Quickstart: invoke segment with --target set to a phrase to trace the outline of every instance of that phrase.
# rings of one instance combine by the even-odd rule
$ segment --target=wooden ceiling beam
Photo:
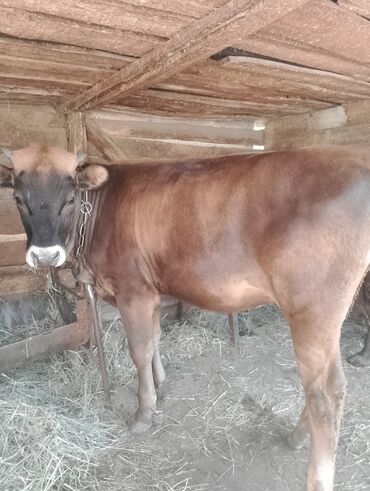
[[[182,70],[195,62],[208,57],[226,46],[255,33],[307,2],[309,0],[281,0],[273,2],[266,0],[232,0],[204,17],[181,30],[166,42],[145,54],[141,58],[127,66],[115,74],[98,83],[78,96],[71,99],[62,108],[66,110],[81,110],[104,105],[116,98],[132,94],[150,86]],[[242,31],[237,23],[244,19]]]

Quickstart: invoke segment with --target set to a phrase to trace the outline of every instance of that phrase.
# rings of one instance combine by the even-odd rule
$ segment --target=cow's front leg
[[[125,326],[130,353],[137,370],[138,382],[138,398],[139,406],[131,430],[136,433],[140,433],[149,429],[152,423],[152,415],[155,408],[157,399],[153,376],[152,365],[155,348],[155,332],[153,318],[153,314],[159,303],[159,296],[142,296],[127,300],[120,298],[118,303],[122,318]]]

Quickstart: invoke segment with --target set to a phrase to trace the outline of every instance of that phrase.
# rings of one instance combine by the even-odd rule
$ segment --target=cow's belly
[[[274,298],[267,292],[250,284],[251,283],[247,280],[236,275],[220,281],[213,279],[209,281],[193,282],[184,280],[181,284],[177,283],[175,287],[168,289],[168,293],[178,297],[179,299],[204,309],[223,312],[235,312],[244,310],[264,304],[275,303]]]

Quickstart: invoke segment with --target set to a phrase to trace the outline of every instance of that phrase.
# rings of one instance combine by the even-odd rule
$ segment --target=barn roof
[[[0,0],[0,100],[33,103],[51,103],[66,111],[113,107],[138,109],[147,113],[197,117],[278,116],[305,112],[370,98],[370,5],[368,0],[233,0],[80,0]]]

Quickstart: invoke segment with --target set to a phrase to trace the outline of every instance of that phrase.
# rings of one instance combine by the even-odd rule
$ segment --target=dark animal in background
[[[339,342],[341,326],[370,261],[370,151],[344,148],[312,149],[268,153],[252,156],[238,155],[200,160],[159,163],[78,166],[77,157],[61,149],[33,145],[13,153],[10,168],[1,167],[0,180],[14,185],[14,194],[27,234],[27,262],[32,265],[61,265],[74,246],[82,190],[90,189],[93,208],[82,265],[94,277],[98,294],[119,306],[126,329],[131,355],[137,368],[139,384],[139,406],[133,430],[139,432],[150,427],[156,402],[156,390],[166,379],[159,352],[159,294],[167,293],[200,307],[216,311],[235,312],[265,303],[273,303],[280,307],[290,325],[299,372],[304,387],[306,402],[297,426],[289,438],[292,445],[299,447],[309,433],[311,442],[307,490],[332,490],[337,442],[345,395],[345,384],[340,357]]]

